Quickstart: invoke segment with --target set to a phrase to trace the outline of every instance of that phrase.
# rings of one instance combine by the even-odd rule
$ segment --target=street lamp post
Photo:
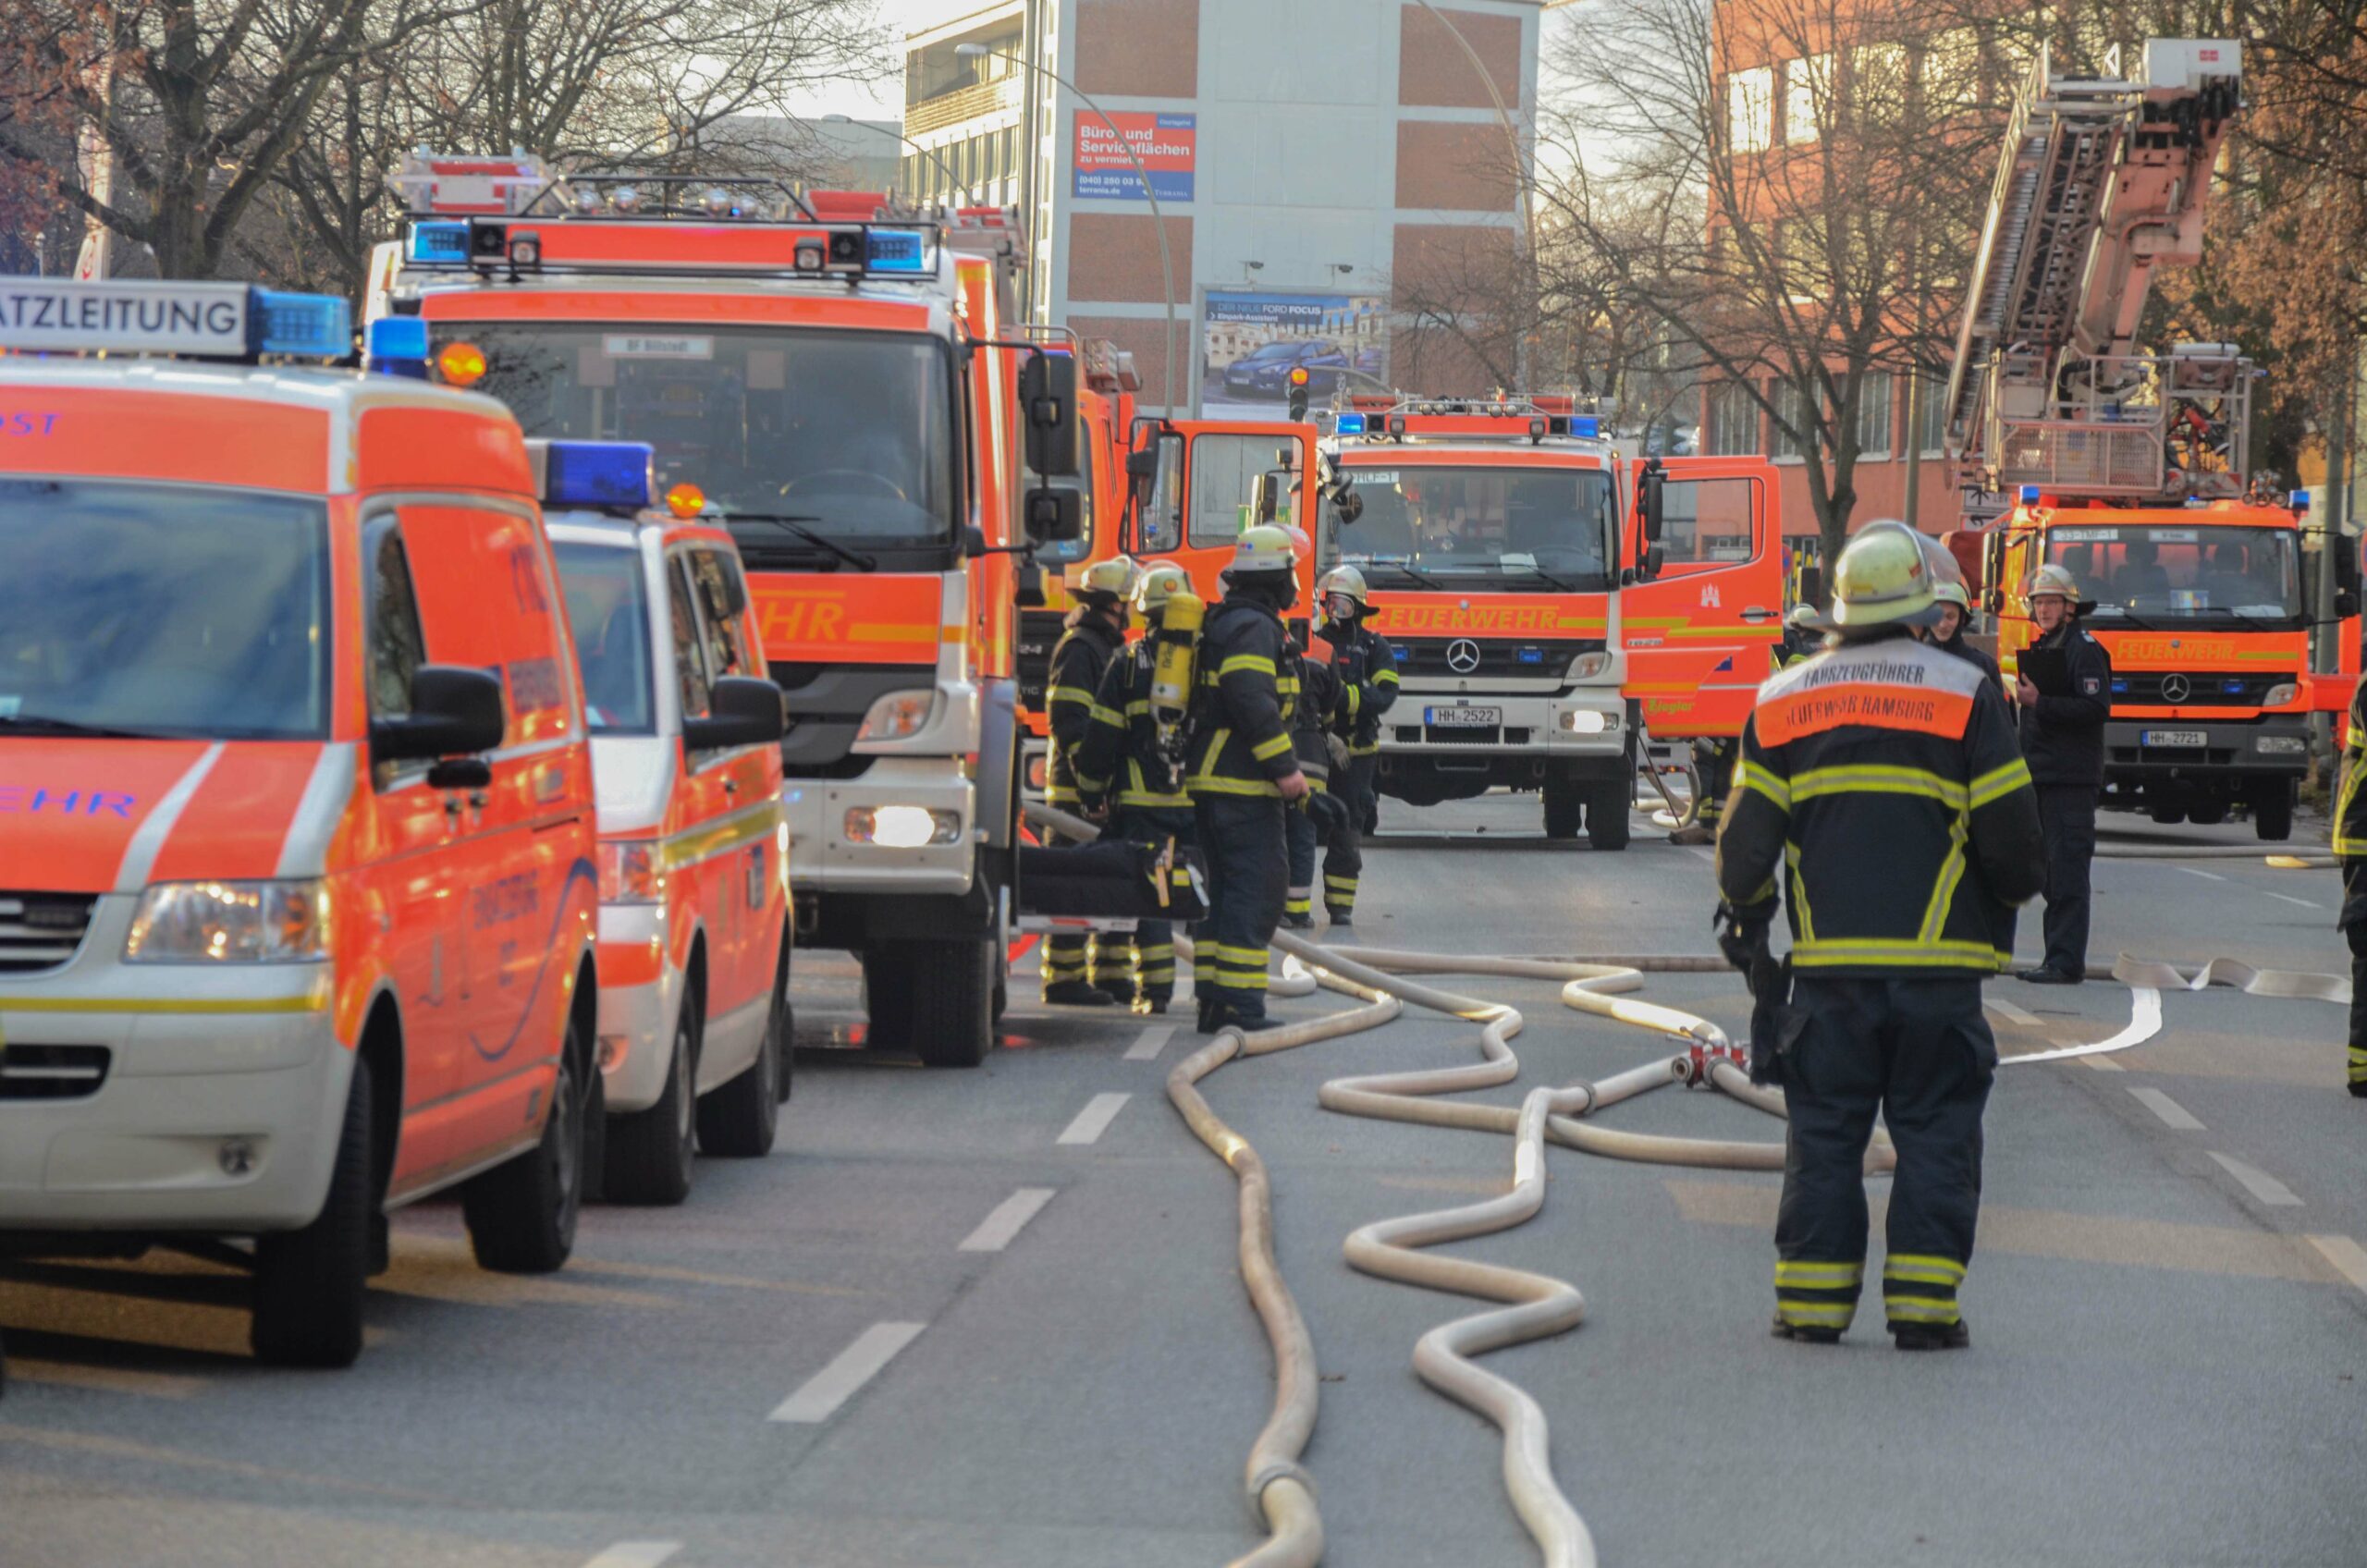
[[[973,203],[969,189],[935,151],[925,146],[899,130],[892,130],[883,124],[857,120],[844,114],[833,114],[824,116],[825,123],[842,124],[871,129],[882,135],[891,137],[927,159],[948,181],[949,188],[958,193],[965,203]]]
[[[1045,66],[976,43],[963,43],[955,45],[956,57],[977,59],[998,59],[1040,74],[1075,96],[1107,127],[1134,168],[1149,205],[1159,243],[1165,309],[1165,333],[1163,340],[1164,397],[1162,411],[1171,417],[1174,411],[1174,361],[1176,323],[1171,260],[1162,214],[1147,171],[1129,142],[1106,112],[1088,95]]]

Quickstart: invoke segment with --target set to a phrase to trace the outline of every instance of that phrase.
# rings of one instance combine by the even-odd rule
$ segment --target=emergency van
[[[1421,807],[1500,788],[1539,792],[1548,838],[1573,839],[1583,828],[1595,849],[1625,848],[1635,779],[1650,742],[1739,733],[1781,630],[1781,577],[1769,522],[1773,475],[1760,459],[1641,459],[1607,437],[1599,418],[1577,412],[1571,398],[1544,396],[1468,399],[1357,395],[1339,415],[1324,453],[1336,476],[1325,541],[1370,584],[1373,625],[1396,648],[1402,697],[1380,728],[1380,791]]]
[[[1014,662],[1017,557],[1033,541],[1073,533],[1074,496],[1021,484],[1020,451],[1039,418],[1074,417],[1074,364],[1007,335],[1022,249],[1016,214],[990,209],[922,217],[895,212],[886,193],[799,192],[767,180],[575,173],[560,180],[522,158],[509,175],[484,175],[484,161],[418,156],[396,178],[415,213],[397,251],[375,269],[370,316],[415,315],[426,321],[439,375],[470,382],[511,406],[530,435],[642,440],[655,447],[662,487],[693,479],[745,559],[763,653],[791,707],[782,752],[798,941],[857,953],[865,974],[869,1044],[915,1051],[928,1064],[971,1066],[985,1060],[1003,996],[1015,882],[1019,725]],[[1020,402],[1020,366],[1035,363],[1068,394]]]
[[[555,1270],[570,1253],[583,1183],[587,1113],[596,1109],[597,884],[591,751],[565,614],[521,435],[498,402],[398,377],[258,367],[260,356],[347,357],[352,346],[344,301],[204,283],[16,281],[0,304],[0,1251],[111,1254],[235,1238],[253,1274],[252,1348],[276,1364],[346,1365],[362,1348],[364,1277],[386,1265],[386,1209],[456,1187],[479,1263],[500,1271]]]
[[[602,1197],[616,1203],[677,1203],[688,1194],[694,1149],[710,1157],[761,1158],[774,1146],[779,1104],[790,1095],[788,828],[780,802],[782,692],[767,677],[749,594],[729,533],[695,520],[704,498],[694,486],[678,485],[667,499],[674,514],[630,509],[645,491],[649,448],[624,445],[639,472],[619,473],[619,513],[551,509],[546,517],[582,673],[598,799],[600,897],[598,1047],[607,1113]]]

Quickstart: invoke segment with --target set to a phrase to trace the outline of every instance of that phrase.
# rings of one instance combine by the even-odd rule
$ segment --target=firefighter
[[[1139,844],[1190,846],[1195,836],[1192,802],[1182,783],[1182,747],[1165,733],[1153,709],[1152,690],[1161,628],[1171,597],[1191,592],[1188,573],[1170,562],[1146,564],[1134,589],[1133,604],[1144,619],[1146,634],[1110,661],[1091,711],[1091,725],[1076,756],[1079,787],[1088,810],[1109,805],[1110,833]],[[1146,919],[1137,923],[1130,944],[1107,937],[1098,946],[1116,947],[1130,962],[1133,1011],[1148,1014],[1164,1014],[1174,988],[1174,946],[1171,923]]]
[[[1716,854],[1725,947],[1764,954],[1781,877],[1788,882],[1793,993],[1777,1013],[1773,1077],[1784,1086],[1788,1122],[1785,1176],[1777,1221],[1776,1335],[1809,1342],[1834,1343],[1851,1322],[1863,1281],[1869,1220],[1861,1162],[1879,1112],[1896,1147],[1883,1284],[1888,1329],[1901,1349],[1957,1348],[1968,1343],[1956,1296],[1972,1248],[1981,1182],[1981,1118],[1997,1058],[1981,1010],[1981,981],[2010,959],[1993,937],[2002,915],[2038,889],[2041,848],[2037,801],[2004,703],[1976,669],[1910,635],[1934,619],[1932,576],[1911,529],[1875,522],[1854,538],[1836,563],[1832,647],[1777,673],[1760,690],[1748,722]]]
[[[2355,687],[2349,708],[2343,756],[2343,769],[2335,816],[2333,848],[2340,862],[2344,882],[2344,898],[2337,924],[2345,935],[2351,953],[2353,987],[2349,1027],[2348,1086],[2351,1096],[2367,1099],[2367,791],[2361,788],[2367,776],[2367,677]]]
[[[1331,744],[1334,710],[1340,706],[1340,684],[1331,666],[1309,658],[1294,638],[1286,649],[1286,658],[1300,685],[1292,724],[1293,750],[1309,786],[1309,798],[1327,793],[1335,776],[1344,778],[1344,768],[1335,770]],[[1294,930],[1312,929],[1313,882],[1319,849],[1340,835],[1324,831],[1315,813],[1304,803],[1288,814],[1285,823],[1288,869],[1282,925]]]
[[[1075,587],[1077,605],[1065,619],[1066,629],[1050,655],[1046,704],[1051,735],[1047,771],[1047,801],[1051,806],[1073,812],[1083,808],[1076,755],[1091,727],[1096,696],[1107,668],[1126,640],[1125,605],[1138,571],[1133,560],[1122,556],[1087,566]],[[1098,1007],[1133,997],[1133,979],[1124,967],[1129,955],[1114,943],[1106,958],[1097,956],[1097,945],[1089,935],[1063,933],[1048,937],[1042,949],[1043,1000],[1051,1004]],[[1047,834],[1047,844],[1062,841],[1057,834]]]
[[[2003,696],[2005,692],[2000,668],[1992,656],[1968,643],[1965,634],[1970,628],[1972,612],[1970,597],[1963,578],[1962,569],[1950,551],[1926,534],[1923,538],[1925,552],[1934,572],[1934,600],[1939,608],[1939,619],[1922,635],[1934,645],[1981,668]]]
[[[1187,783],[1209,882],[1209,913],[1196,930],[1196,979],[1201,1033],[1214,1033],[1230,1024],[1252,1031],[1273,1026],[1265,1009],[1269,945],[1283,912],[1286,879],[1285,810],[1310,791],[1294,754],[1291,734],[1296,680],[1287,671],[1282,615],[1296,602],[1295,550],[1285,529],[1262,523],[1243,530],[1225,576],[1226,597],[1210,611],[1201,631],[1198,657],[1198,697]]]
[[[1353,914],[1362,868],[1361,838],[1377,818],[1377,778],[1381,722],[1400,693],[1395,651],[1385,636],[1367,624],[1373,614],[1366,581],[1358,568],[1343,564],[1330,570],[1317,584],[1322,636],[1331,648],[1331,668],[1341,692],[1331,731],[1346,742],[1348,760],[1330,786],[1346,810],[1349,828],[1331,834],[1323,864],[1324,904],[1332,928],[1353,930]]]
[[[2068,692],[2042,694],[2028,678],[2017,679],[2020,744],[2037,788],[2045,844],[2044,961],[2041,966],[2017,972],[2019,979],[2031,984],[2066,985],[2084,981],[2091,912],[2091,864],[2095,848],[2097,803],[2104,769],[2103,730],[2110,713],[2111,667],[2107,652],[2079,622],[2079,586],[2069,571],[2048,564],[2037,569],[2026,596],[2030,617],[2042,633],[2032,646],[2064,653]]]

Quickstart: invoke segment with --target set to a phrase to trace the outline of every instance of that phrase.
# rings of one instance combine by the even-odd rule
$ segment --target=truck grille
[[[2135,705],[2170,705],[2190,707],[2260,707],[2273,685],[2296,679],[2288,672],[2228,672],[2127,671],[2114,674],[2112,696],[2115,703]],[[2188,682],[2188,695],[2175,698],[2163,692],[2164,683],[2177,677]]]
[[[0,974],[30,973],[61,967],[76,954],[86,934],[96,900],[94,896],[59,893],[0,891]]]
[[[1537,642],[1472,639],[1478,651],[1478,663],[1471,669],[1457,669],[1449,662],[1448,650],[1458,639],[1419,638],[1394,643],[1400,676],[1439,679],[1478,679],[1500,678],[1564,680],[1572,660],[1583,653],[1600,651],[1606,646],[1602,640]]]
[[[0,1101],[42,1099],[50,1100],[87,1097],[97,1093],[106,1077],[111,1060],[109,1048],[104,1047],[10,1044],[0,1057]]]

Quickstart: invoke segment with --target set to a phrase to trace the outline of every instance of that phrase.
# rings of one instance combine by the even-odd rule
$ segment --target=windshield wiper
[[[42,715],[0,715],[0,730],[18,730],[52,735],[107,739],[156,740],[182,739],[186,737],[160,732],[109,726],[93,725],[76,720]]]
[[[809,525],[821,521],[821,518],[779,514],[735,512],[726,516],[726,522],[757,522],[779,527],[801,540],[861,570],[875,571],[879,564],[876,557],[839,543]]]
[[[2133,614],[2123,606],[2103,606],[2091,614],[2107,619],[2117,624],[2124,624],[2131,628],[2150,631],[2160,631],[2165,629]]]
[[[1572,593],[1583,591],[1575,584],[1545,570],[1532,561],[1516,563],[1499,559],[1499,567],[1507,570],[1522,570],[1547,582],[1560,592]]]
[[[1398,571],[1429,588],[1444,592],[1448,586],[1412,565],[1412,557],[1394,557],[1376,556],[1362,558],[1367,567],[1387,569]]]

